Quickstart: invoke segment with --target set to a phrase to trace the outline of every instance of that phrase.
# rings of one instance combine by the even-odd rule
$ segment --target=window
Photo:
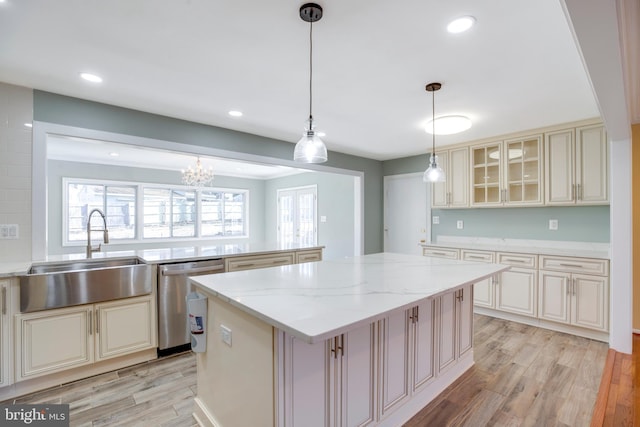
[[[87,241],[87,223],[90,212],[94,209],[100,209],[105,215],[110,239],[115,241],[119,240],[132,239],[136,238],[135,215],[136,197],[135,186],[106,185],[98,184],[87,184],[72,182],[66,182],[66,195],[67,199],[66,208],[67,238],[68,242]],[[102,228],[102,224],[96,225],[95,214],[92,218],[92,226],[96,228]]]
[[[213,238],[248,237],[247,221],[248,217],[248,190],[210,189],[197,189],[181,186],[163,186],[135,183],[110,183],[64,178],[63,183],[65,189],[64,200],[65,214],[64,228],[65,244],[70,245],[86,242],[86,228],[88,215],[92,209],[99,208],[106,215],[111,243],[133,243],[154,239]],[[94,228],[101,228],[96,219],[94,214],[92,224]]]
[[[246,236],[245,223],[246,192],[227,192],[203,190],[201,195],[202,215],[202,236]]]

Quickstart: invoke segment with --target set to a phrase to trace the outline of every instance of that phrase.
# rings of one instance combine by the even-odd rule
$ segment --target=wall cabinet
[[[151,348],[156,347],[156,328],[154,303],[151,296],[145,296],[92,305],[88,305],[16,315],[15,329],[16,349],[16,379],[25,379],[52,373]]]
[[[503,311],[531,317],[537,317],[537,278],[538,274],[537,267],[537,255],[528,254],[506,253],[497,253],[497,262],[500,264],[512,265],[511,269],[498,275],[496,281],[496,309]]]
[[[544,200],[542,196],[542,134],[528,137],[480,145],[471,147],[472,178],[471,206],[499,206],[506,205],[517,206],[542,204]]]
[[[546,155],[545,160],[546,187],[545,202],[549,205],[573,205],[608,204],[608,149],[604,125],[593,125],[549,133],[546,135],[545,146]]]
[[[608,263],[604,260],[570,258],[560,257],[542,257],[542,269],[540,273],[540,317],[549,320],[601,331],[608,331],[608,269]]]
[[[0,281],[0,368],[0,387],[8,385],[12,383],[11,367],[11,351],[12,347],[11,332],[11,315],[10,310],[11,306],[10,302],[11,284],[11,279],[4,279]]]
[[[444,170],[446,177],[445,182],[437,183],[432,184],[432,206],[435,208],[461,208],[469,206],[469,151],[468,147],[462,147],[445,151],[438,154],[440,165]]]
[[[321,343],[309,344],[300,341],[288,335],[284,337],[285,352],[289,365],[285,367],[284,379],[287,383],[285,387],[288,391],[283,402],[283,414],[280,418],[282,426],[295,426],[324,427],[328,425],[343,426],[358,426],[372,423],[375,418],[375,329],[375,324],[370,324],[345,333]],[[317,404],[324,401],[324,405]]]

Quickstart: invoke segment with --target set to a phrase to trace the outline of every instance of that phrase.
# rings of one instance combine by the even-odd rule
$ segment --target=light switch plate
[[[231,329],[221,324],[220,329],[222,341],[226,344],[231,347],[232,343],[232,333]]]
[[[438,224],[440,223],[439,216],[433,216],[432,219],[432,223],[434,224]]]

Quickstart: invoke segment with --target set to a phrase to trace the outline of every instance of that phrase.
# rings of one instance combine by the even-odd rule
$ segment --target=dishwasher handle
[[[163,276],[190,275],[200,273],[214,273],[224,269],[224,264],[219,265],[203,267],[199,267],[187,269],[177,269],[161,268],[159,273]]]

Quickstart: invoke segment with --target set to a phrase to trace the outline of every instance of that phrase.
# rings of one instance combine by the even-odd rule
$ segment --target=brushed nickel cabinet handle
[[[584,266],[583,265],[575,264],[565,263],[561,263],[558,265],[565,267],[580,268],[584,268]]]
[[[99,334],[100,332],[100,322],[99,313],[99,309],[96,309],[95,316],[96,314],[96,334]]]
[[[88,326],[89,334],[90,335],[94,334],[93,333],[93,313],[89,313],[88,320],[89,328]]]
[[[3,286],[2,289],[2,297],[1,295],[2,301],[2,315],[6,315],[7,311],[7,307],[6,296],[7,295],[6,286]]]

